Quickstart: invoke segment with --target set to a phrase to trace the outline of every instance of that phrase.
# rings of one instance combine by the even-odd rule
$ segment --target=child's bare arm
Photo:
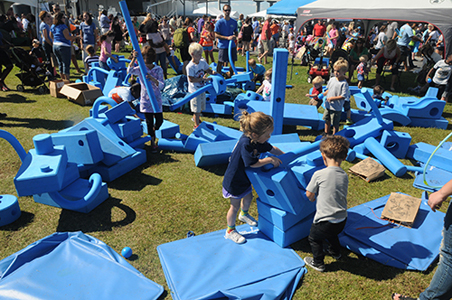
[[[267,157],[262,159],[259,159],[258,162],[252,165],[250,165],[250,167],[255,168],[261,167],[270,163],[274,165],[274,167],[278,167],[282,162],[281,161],[278,157],[272,156]]]
[[[269,151],[271,153],[275,155],[281,155],[285,153],[277,147],[273,146],[273,149]]]
[[[263,83],[256,92],[258,94],[262,92],[264,87]]]
[[[199,82],[203,82],[206,81],[206,78],[202,77],[197,78],[199,77],[188,76],[188,80],[193,83]]]
[[[306,191],[306,195],[311,202],[315,201],[315,194],[309,191]]]

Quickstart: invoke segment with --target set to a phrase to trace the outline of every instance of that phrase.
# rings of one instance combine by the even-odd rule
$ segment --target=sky
[[[243,13],[245,17],[246,16],[248,15],[256,12],[256,4],[254,1],[250,0],[245,0],[247,1],[231,1],[231,4],[232,10],[238,11],[239,13]],[[268,8],[269,4],[266,2],[261,2],[260,6],[260,10],[264,10]],[[212,6],[216,8],[218,8],[218,2],[209,2],[209,7]],[[205,7],[205,4],[200,4],[197,6],[201,7]]]

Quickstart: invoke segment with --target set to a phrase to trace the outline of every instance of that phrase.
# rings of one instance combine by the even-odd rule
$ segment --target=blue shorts
[[[206,51],[212,51],[213,50],[213,46],[203,46],[203,50]]]
[[[225,49],[219,49],[218,56],[218,62],[229,62],[229,49],[227,48]],[[231,49],[231,54],[233,62],[237,61],[237,50],[235,47]]]
[[[364,75],[360,74],[357,74],[357,77],[358,81],[364,81]]]
[[[351,110],[350,101],[344,101],[343,108],[344,111],[346,112]]]

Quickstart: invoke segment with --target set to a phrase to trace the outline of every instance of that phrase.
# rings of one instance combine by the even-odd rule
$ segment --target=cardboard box
[[[81,82],[79,83],[65,84],[60,91],[60,93],[66,96],[70,100],[83,106],[86,105],[92,105],[97,98],[103,95],[102,91],[98,88],[94,86]]]
[[[412,227],[418,213],[422,200],[411,196],[397,193],[391,193],[389,198],[385,206],[381,215],[381,218],[389,221],[393,223],[399,224],[406,227]]]
[[[65,96],[61,94],[60,91],[65,84],[69,84],[70,82],[71,81],[63,80],[52,80],[54,81],[50,81],[49,87],[51,96],[59,98],[63,98]]]

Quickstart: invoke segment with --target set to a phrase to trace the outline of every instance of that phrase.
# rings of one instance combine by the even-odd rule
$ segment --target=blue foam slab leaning
[[[156,129],[156,136],[158,139],[163,138],[174,138],[176,134],[180,132],[180,128],[178,124],[173,123],[167,120],[163,120],[163,122],[161,126],[157,131]],[[147,134],[147,127],[145,121],[143,121],[144,124],[143,128]]]
[[[0,281],[0,297],[4,300],[18,299],[18,295],[23,299],[45,300],[50,299],[67,299],[69,294],[72,299],[109,299],[113,300],[134,299],[156,300],[163,292],[163,287],[148,279],[111,248],[102,241],[81,232],[59,232],[48,236],[7,257],[0,261],[0,273],[2,277]]]
[[[282,230],[263,217],[259,216],[259,229],[272,240],[281,247],[287,247],[296,242],[300,240],[309,236],[310,230],[315,214],[315,212],[309,215],[305,218],[294,225],[290,228],[286,230]]]
[[[430,165],[429,165],[425,173],[425,180],[427,181],[427,185],[424,181],[424,173],[416,172],[416,176],[413,185],[414,187],[431,192],[437,191],[444,185],[449,181],[452,180],[452,172],[449,172]],[[422,162],[420,167],[424,168],[424,164]]]
[[[88,130],[84,131],[70,131],[55,133],[51,134],[53,145],[64,145],[67,153],[68,158],[68,162],[80,164],[94,164],[102,160],[104,157],[100,144],[98,136],[97,131],[93,130]]]
[[[448,120],[443,117],[436,119],[419,118],[411,117],[411,121],[409,124],[410,126],[417,127],[430,128],[447,129],[448,124],[449,124]]]
[[[446,148],[440,147],[435,153],[429,162],[429,166],[434,166],[447,171],[452,172],[452,148]],[[425,164],[435,149],[436,147],[432,145],[421,142],[410,146],[407,152],[407,158],[416,160]]]
[[[390,195],[388,195],[349,209],[346,225],[343,231],[339,236],[341,245],[356,253],[386,265],[402,269],[425,271],[438,256],[440,244],[442,239],[441,235],[445,214],[441,212],[432,212],[425,199],[421,202],[420,208],[412,228],[400,226],[385,226],[389,222],[379,218]]]
[[[377,138],[381,136],[383,130],[393,130],[393,122],[385,119],[384,118],[382,124],[379,124],[377,118],[370,118],[364,119],[350,126],[339,131],[337,134],[342,136],[348,139],[350,143],[350,147],[354,147],[354,146],[364,142],[368,137],[372,137]]]
[[[72,210],[83,213],[88,213],[91,211],[107,199],[109,198],[108,188],[106,183],[102,182],[101,188],[99,193],[94,200],[90,202],[85,206],[81,208],[75,210],[61,205],[56,201],[47,193],[38,194],[32,196],[35,202],[55,207]],[[80,178],[64,189],[59,192],[60,195],[69,200],[73,199],[77,200],[85,196],[85,195],[90,188],[89,180],[83,179]]]
[[[232,107],[228,105],[213,103],[206,103],[206,109],[201,112],[206,113],[211,113],[221,115],[231,115],[232,113]]]
[[[136,112],[132,108],[127,101],[124,101],[111,108],[105,112],[105,115],[108,119],[110,123],[116,123],[120,121],[126,117],[128,115],[132,115]]]
[[[285,249],[280,247],[256,229],[252,230],[247,224],[237,227],[238,232],[249,231],[243,235],[247,238],[246,243],[239,245],[224,238],[225,230],[221,230],[172,242],[158,246],[157,250],[169,289],[174,300],[191,299],[203,300],[212,299],[276,299],[287,300],[291,299],[301,278],[307,271],[301,258],[291,249]]]

